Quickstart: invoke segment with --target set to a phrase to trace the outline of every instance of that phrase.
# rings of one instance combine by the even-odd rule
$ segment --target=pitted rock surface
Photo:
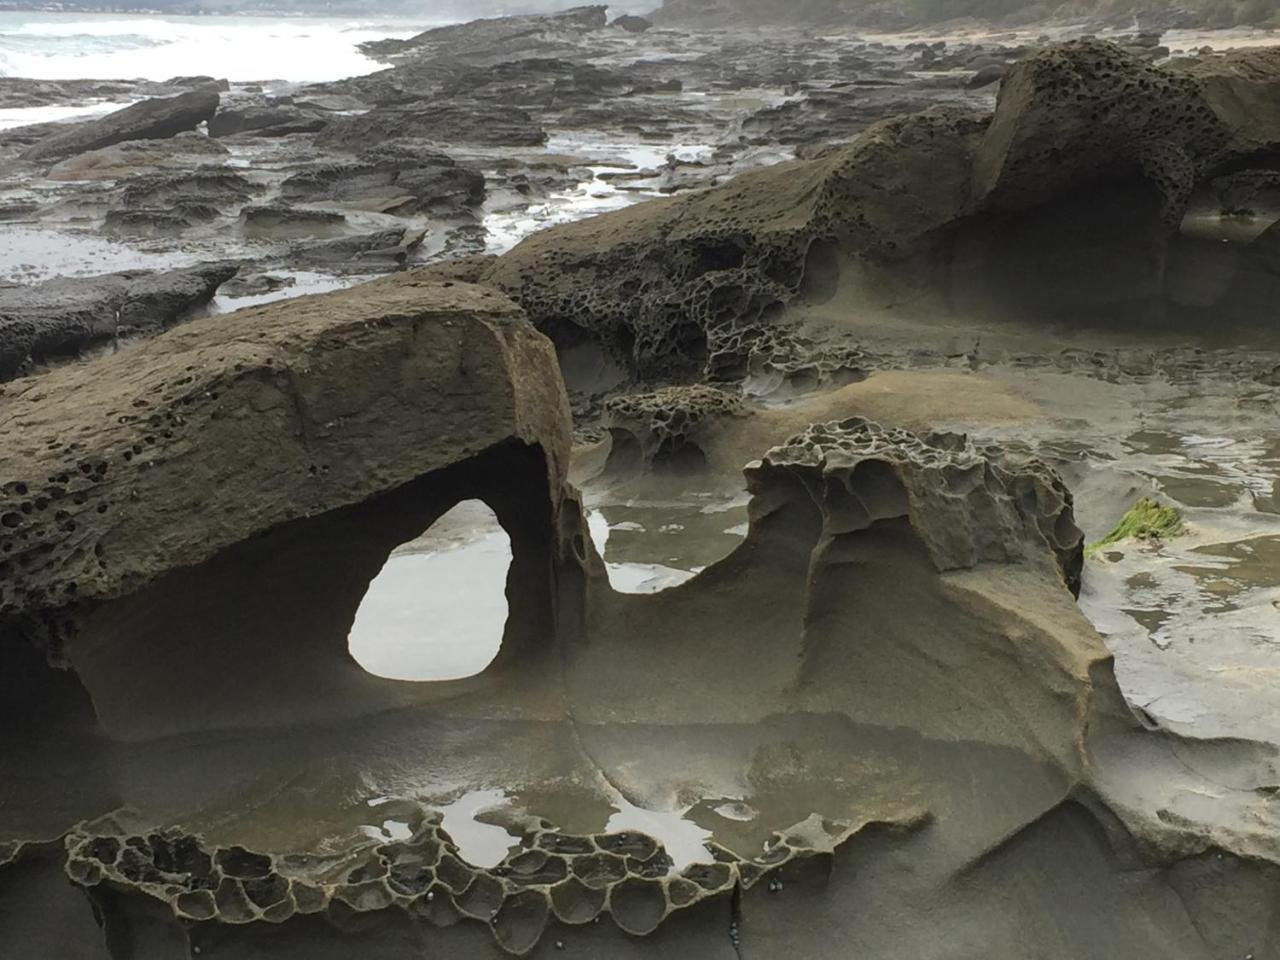
[[[627,440],[636,444],[642,461],[647,464],[671,458],[689,450],[699,450],[704,436],[722,418],[741,414],[745,408],[742,398],[736,394],[709,386],[694,385],[669,387],[651,393],[616,396],[606,401],[603,422],[613,435],[615,445]]]
[[[0,288],[0,381],[14,377],[33,364],[79,355],[81,351],[116,338],[156,333],[209,301],[221,284],[237,274],[237,265],[220,263],[168,271],[133,271],[86,278],[60,278],[28,286],[12,285]]]
[[[773,449],[747,468],[749,487],[757,495],[776,485],[798,480],[811,494],[824,515],[825,529],[832,536],[858,532],[879,521],[906,516],[926,545],[939,572],[971,568],[983,562],[1020,563],[1051,554],[1071,591],[1079,594],[1084,538],[1073,517],[1071,494],[1054,471],[1038,459],[1009,457],[999,446],[978,447],[962,434],[938,433],[918,436],[902,429],[889,429],[860,418],[812,425],[806,432]]]
[[[1274,102],[1280,102],[1280,50],[1236,52],[1188,67],[1156,66],[1112,44],[1082,40],[1048,47],[1017,66],[1004,86],[994,117],[945,106],[875,124],[847,145],[818,157],[744,173],[727,183],[701,192],[646,203],[534,234],[496,262],[483,279],[511,294],[550,336],[571,342],[585,331],[630,365],[638,378],[673,378],[697,371],[714,380],[735,380],[770,366],[770,357],[794,354],[793,333],[777,322],[783,306],[830,280],[834,261],[891,264],[926,255],[957,228],[1060,200],[1082,185],[1145,183],[1159,198],[1159,217],[1147,242],[1158,252],[1171,237],[1197,185],[1280,144]]]
[[[191,564],[272,525],[354,502],[509,438],[543,446],[553,472],[563,468],[568,442],[567,405],[549,344],[529,326],[513,303],[491,290],[403,275],[324,297],[305,297],[193,322],[90,366],[64,367],[7,385],[0,397],[0,521],[5,531],[0,568],[0,615],[24,612],[128,592],[173,567]],[[384,442],[393,428],[399,440]]]
[[[839,238],[869,254],[891,254],[959,216],[967,203],[970,159],[987,121],[980,115],[942,108],[877,124],[844,149],[815,162],[796,161],[745,173],[719,188],[656,201],[534,234],[494,263],[485,279],[514,296],[545,331],[586,330],[630,362],[641,375],[704,367],[714,378],[731,379],[743,375],[754,350],[768,355],[771,312],[800,293],[811,245],[820,238]]]
[[[1136,177],[1158,189],[1165,223],[1176,228],[1195,186],[1206,174],[1243,154],[1270,149],[1280,142],[1280,109],[1274,106],[1280,91],[1280,49],[1272,48],[1215,59],[1184,69],[1154,66],[1110,43],[1085,40],[1053,46],[1015,65],[1003,82],[992,126],[974,165],[977,198],[997,207],[1023,209],[1049,199],[1070,186],[1098,178]]]
[[[177,830],[133,836],[111,818],[83,826],[66,837],[66,875],[93,898],[109,888],[136,891],[166,904],[178,921],[232,924],[282,923],[297,915],[321,914],[340,924],[351,916],[395,909],[434,928],[475,921],[488,927],[499,946],[510,955],[524,956],[538,944],[549,922],[580,926],[608,916],[625,934],[649,936],[674,914],[712,900],[725,900],[796,869],[827,872],[839,847],[866,825],[838,830],[834,837],[805,823],[771,837],[760,855],[747,860],[713,844],[714,863],[691,865],[678,872],[660,842],[637,831],[573,837],[546,826],[523,833],[519,849],[490,870],[467,864],[437,814],[421,808],[408,815],[415,824],[411,838],[393,843],[366,842],[327,856],[257,853],[240,847],[212,848]],[[919,818],[897,825],[907,829],[921,824]]]

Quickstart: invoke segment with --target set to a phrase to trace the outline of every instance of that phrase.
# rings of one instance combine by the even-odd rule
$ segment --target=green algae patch
[[[1178,509],[1164,505],[1149,497],[1144,497],[1125,513],[1117,525],[1104,538],[1085,547],[1085,556],[1092,556],[1107,546],[1130,539],[1151,540],[1160,540],[1175,536],[1182,532],[1183,521]]]

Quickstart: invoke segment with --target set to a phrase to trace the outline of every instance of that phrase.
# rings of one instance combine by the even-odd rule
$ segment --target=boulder
[[[200,202],[218,205],[241,204],[261,189],[242,174],[229,168],[216,166],[202,166],[187,172],[148,174],[130,178],[123,183],[119,203],[128,208],[160,206],[177,202]]]
[[[130,141],[76,155],[53,165],[46,175],[48,179],[64,181],[95,180],[122,180],[151,171],[179,169],[187,170],[204,165],[221,162],[229,154],[227,148],[215,140],[197,132],[186,132],[165,140],[146,140]]]
[[[29,161],[52,161],[129,141],[166,139],[195,128],[213,117],[221,100],[216,90],[205,88],[173,97],[145,100],[100,118],[66,126],[64,130],[36,142],[21,153],[19,158]]]
[[[359,48],[368,56],[386,60],[427,60],[440,57],[471,64],[490,64],[519,59],[526,55],[544,56],[563,50],[567,40],[571,48],[582,35],[607,26],[607,6],[597,5],[578,7],[554,13],[480,19],[433,29],[404,40],[394,39],[365,42]]]
[[[974,183],[977,198],[991,206],[1025,209],[1062,194],[1071,186],[1101,177],[1141,179],[1158,193],[1162,217],[1176,227],[1194,187],[1207,173],[1249,153],[1274,149],[1280,140],[1280,49],[1268,48],[1243,52],[1184,68],[1161,68],[1106,42],[1084,40],[1053,46],[1014,65],[1004,79],[990,131],[975,162]]]
[[[395,228],[366,234],[327,240],[299,242],[288,252],[286,259],[304,269],[321,266],[330,271],[338,272],[371,273],[392,270],[404,265],[415,249],[422,243],[425,231],[418,229]]]
[[[234,276],[238,267],[228,264],[211,264],[167,271],[135,271],[80,278],[60,278],[33,285],[0,287],[0,380],[12,378],[32,364],[77,355],[95,345],[121,338],[157,333],[209,301],[220,284]]]
[[[424,212],[442,216],[459,216],[468,214],[484,200],[486,179],[478,170],[439,151],[391,143],[362,151],[354,162],[320,164],[291,175],[280,186],[280,196],[289,201],[336,201],[404,215]]]
[[[361,115],[334,118],[317,137],[316,144],[335,149],[357,152],[386,141],[419,139],[443,145],[464,144],[495,146],[539,146],[547,141],[547,133],[537,121],[521,108],[499,104],[462,101],[441,101],[419,106],[380,107]]]
[[[346,218],[341,212],[294,207],[278,201],[264,204],[247,206],[242,209],[240,219],[246,233],[254,237],[270,239],[291,238],[295,239],[333,236],[345,232]]]
[[[208,128],[209,136],[222,137],[245,133],[266,137],[278,137],[301,133],[314,133],[323,129],[328,120],[317,113],[286,104],[263,104],[243,107],[230,107],[219,110],[209,121]]]
[[[651,21],[643,17],[629,14],[625,14],[614,19],[610,25],[621,29],[630,33],[642,33],[650,29],[653,25]]]
[[[198,320],[89,366],[70,366],[8,386],[0,400],[7,498],[1,513],[18,512],[22,544],[9,560],[0,594],[0,616],[79,600],[100,600],[120,595],[283,523],[351,505],[506,442],[539,444],[545,457],[544,474],[555,486],[567,465],[569,419],[550,344],[533,330],[510,301],[489,289],[396,277],[321,297],[305,297]],[[65,498],[57,510],[26,512],[21,503]],[[94,426],[88,431],[65,417],[72,408]],[[158,278],[134,275],[117,282],[156,285]],[[186,517],[179,530],[170,524],[176,512]],[[58,458],[58,471],[38,458]],[[47,479],[65,470],[68,481]],[[193,495],[205,505],[192,512]]]

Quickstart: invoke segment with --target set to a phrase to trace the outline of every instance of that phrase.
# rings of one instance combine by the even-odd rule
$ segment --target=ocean
[[[176,76],[207,75],[237,81],[279,80],[309,82],[339,79],[378,70],[381,65],[358,52],[357,45],[365,40],[409,36],[451,20],[379,18],[291,18],[244,16],[178,16],[143,14],[110,14],[0,11],[0,76],[45,79],[136,79],[163,80]]]

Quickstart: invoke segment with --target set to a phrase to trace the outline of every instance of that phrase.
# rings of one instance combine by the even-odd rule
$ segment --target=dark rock
[[[203,166],[189,172],[146,174],[126,180],[120,196],[120,203],[126,207],[151,207],[187,201],[199,201],[209,204],[241,204],[260,191],[259,187],[238,172],[223,167]]]
[[[72,125],[62,122],[50,121],[40,123],[17,126],[0,131],[0,146],[7,150],[26,147],[65,131]]]
[[[367,56],[384,59],[409,56],[425,59],[443,55],[463,63],[495,63],[519,58],[521,54],[532,53],[544,55],[551,51],[563,49],[566,40],[574,41],[581,35],[607,26],[607,6],[599,5],[579,7],[548,15],[531,15],[483,19],[433,29],[405,40],[383,40],[364,43],[360,48]]]
[[[258,238],[305,238],[325,236],[343,232],[346,222],[345,215],[335,211],[296,208],[278,203],[246,206],[240,213],[245,232]]]
[[[378,108],[362,115],[335,118],[317,137],[317,143],[323,146],[355,152],[376,144],[398,139],[420,139],[442,144],[469,144],[499,146],[539,146],[547,140],[547,134],[541,125],[522,109],[498,104],[451,101],[413,107]]]
[[[216,207],[194,201],[177,201],[165,208],[133,208],[108,210],[103,227],[109,232],[132,236],[144,236],[169,234],[218,219],[220,212]]]
[[[326,118],[291,105],[281,104],[266,104],[249,107],[235,107],[222,109],[209,121],[208,130],[211,137],[222,137],[245,133],[252,133],[257,136],[276,137],[300,133],[314,133],[323,129],[327,122]]]
[[[980,89],[1002,80],[1009,68],[1002,64],[991,64],[981,68],[966,83],[967,89]]]
[[[185,131],[194,130],[198,124],[210,120],[216,112],[220,98],[216,91],[205,89],[169,98],[147,100],[130,106],[101,118],[67,126],[65,130],[38,141],[21,154],[21,159],[32,161],[55,160],[127,141],[165,139]]]
[[[1211,181],[1210,188],[1220,205],[1221,212],[1227,215],[1280,213],[1280,169],[1247,169],[1219,176]]]
[[[172,78],[165,82],[167,86],[195,89],[212,88],[224,93],[230,91],[230,82],[224,78],[220,79],[205,75],[196,75],[194,76],[182,76]]]
[[[616,70],[554,58],[528,58],[485,67],[468,68],[444,83],[441,89],[441,96],[463,100],[474,99],[492,101],[523,107],[539,107],[545,109],[561,109],[572,104],[591,103],[632,92],[639,82],[636,77]]]
[[[396,228],[368,234],[315,242],[296,244],[286,258],[302,266],[322,266],[330,270],[344,270],[360,273],[393,269],[403,265],[424,238],[424,231]]]
[[[651,21],[643,17],[634,15],[623,15],[616,18],[612,21],[611,25],[617,27],[630,33],[642,33],[650,29],[653,25]]]
[[[140,91],[153,85],[133,81],[85,79],[69,80],[51,80],[14,77],[0,77],[0,108],[23,108],[40,106],[82,103],[105,100],[121,100],[137,96]]]
[[[0,379],[10,379],[32,364],[75,355],[94,345],[118,337],[154,333],[174,323],[195,308],[207,303],[219,286],[237,273],[237,265],[221,263],[167,271],[134,271],[83,278],[60,278],[33,285],[0,287]]]
[[[424,212],[445,216],[462,216],[483,201],[485,194],[485,177],[472,167],[458,163],[446,153],[388,144],[359,154],[355,163],[321,164],[292,175],[281,184],[280,195],[287,200],[298,201],[326,200],[360,204],[380,211],[405,215]]]
[[[223,296],[233,298],[264,295],[294,286],[297,281],[292,276],[261,273],[246,275],[242,272],[222,285],[219,292]]]

